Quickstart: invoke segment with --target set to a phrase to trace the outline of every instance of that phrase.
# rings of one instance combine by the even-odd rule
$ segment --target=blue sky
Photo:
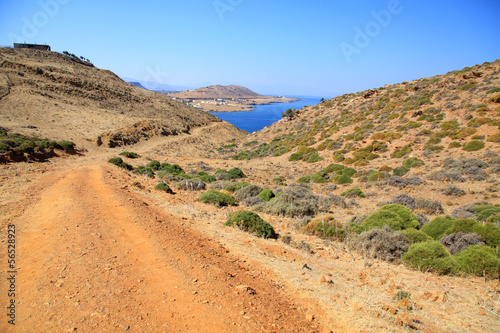
[[[122,77],[151,82],[159,87],[163,84],[187,87],[196,87],[214,84],[240,84],[261,93],[316,96],[328,98],[342,94],[435,75],[500,58],[500,0],[361,0],[357,1],[315,0],[304,1],[284,0],[173,0],[151,1],[42,0],[38,1],[25,0],[21,1],[0,1],[0,46],[7,46],[14,42],[33,42],[50,44],[53,51],[67,51],[90,59],[97,67],[110,70]]]

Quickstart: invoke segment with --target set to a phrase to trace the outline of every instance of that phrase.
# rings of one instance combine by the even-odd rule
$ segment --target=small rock
[[[308,321],[312,321],[311,322],[315,319],[315,315],[313,314],[307,314],[306,316],[306,320]]]
[[[246,292],[251,295],[257,294],[256,293],[256,291],[252,288],[246,285],[240,285],[236,287],[237,290],[242,292]]]
[[[322,283],[326,283],[330,284],[334,282],[330,279],[328,279],[324,276],[321,276],[320,282]]]

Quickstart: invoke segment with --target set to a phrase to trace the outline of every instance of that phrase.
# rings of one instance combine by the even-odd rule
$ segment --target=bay
[[[306,106],[311,106],[320,103],[320,98],[308,97],[302,97],[290,96],[301,100],[289,103],[275,103],[268,105],[256,105],[254,111],[226,112],[209,112],[212,114],[232,124],[238,128],[251,133],[263,129],[263,128],[272,124],[282,118],[282,113],[291,108],[294,109],[300,109]]]

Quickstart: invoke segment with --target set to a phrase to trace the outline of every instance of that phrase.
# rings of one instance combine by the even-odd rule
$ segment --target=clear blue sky
[[[0,5],[0,46],[7,46],[14,42],[50,43],[53,51],[67,51],[89,58],[97,67],[111,70],[120,76],[164,84],[193,87],[214,84],[237,84],[246,86],[260,93],[332,97],[341,94],[434,75],[500,58],[500,1],[496,0],[308,0],[165,0],[159,1],[69,0],[13,1],[1,0]]]

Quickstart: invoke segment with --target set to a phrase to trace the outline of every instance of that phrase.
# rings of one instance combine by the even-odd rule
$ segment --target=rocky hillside
[[[284,155],[299,160],[312,153],[316,154],[326,162],[335,162],[356,167],[363,168],[381,164],[393,168],[398,166],[403,158],[408,157],[442,160],[451,156],[461,157],[474,156],[490,150],[499,152],[500,134],[500,61],[491,62],[437,76],[344,95],[304,109],[291,111],[282,119],[273,125],[246,138],[246,143],[241,146],[235,159],[247,159],[258,157]]]
[[[256,93],[247,88],[241,86],[235,85],[229,85],[225,86],[219,85],[210,86],[173,94],[170,94],[171,97],[183,98],[204,99],[229,99],[233,98],[237,99],[242,98],[256,98],[262,96],[262,95]]]
[[[0,124],[4,127],[38,137],[71,140],[77,143],[82,140],[112,147],[127,144],[133,144],[144,138],[173,135],[188,133],[194,128],[207,125],[221,120],[211,115],[173,100],[168,97],[127,84],[112,72],[99,69],[90,64],[60,53],[23,49],[0,48]]]

